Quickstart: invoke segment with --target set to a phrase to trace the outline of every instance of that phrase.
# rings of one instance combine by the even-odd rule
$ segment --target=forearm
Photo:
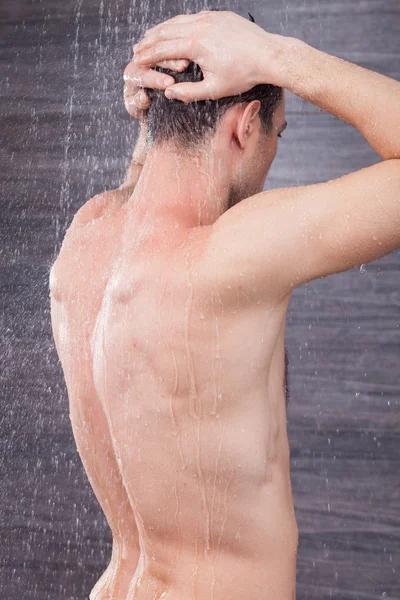
[[[138,138],[133,152],[130,165],[128,169],[125,182],[121,187],[124,188],[134,188],[140,176],[142,168],[147,156],[147,121],[144,117],[140,122],[140,126]]]
[[[295,38],[289,38],[287,51],[282,53],[282,68],[285,72],[285,88],[306,100],[335,115],[360,131],[374,150],[385,160],[400,158],[400,82],[383,75],[314,48]]]

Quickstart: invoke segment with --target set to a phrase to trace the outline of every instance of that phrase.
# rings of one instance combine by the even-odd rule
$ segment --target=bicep
[[[344,271],[379,258],[400,247],[400,160],[388,160],[331,181],[308,186],[271,190],[246,199],[225,213],[217,222],[217,229],[230,231],[230,243],[239,245],[230,253],[233,259],[231,268],[242,271],[257,291],[284,294],[303,283],[335,273]],[[228,244],[227,234],[224,244]]]

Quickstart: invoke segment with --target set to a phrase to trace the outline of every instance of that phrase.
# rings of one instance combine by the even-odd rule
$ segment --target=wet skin
[[[125,193],[108,193],[85,225],[70,227],[50,278],[53,331],[68,390],[73,431],[85,469],[114,535],[112,564],[91,593],[91,598],[189,600],[294,600],[298,535],[290,482],[284,379],[284,339],[286,312],[293,287],[376,260],[399,248],[399,82],[321,52],[298,40],[263,33],[234,15],[211,15],[181,16],[186,27],[202,24],[203,38],[211,44],[223,38],[228,48],[218,82],[226,92],[239,93],[238,51],[257,67],[260,82],[273,82],[335,115],[359,130],[384,162],[321,184],[259,192],[275,153],[276,137],[258,147],[259,128],[251,102],[246,108],[232,107],[219,128],[219,141],[202,164],[168,160],[167,154],[145,164],[147,186],[127,198]],[[173,59],[177,44],[151,58]],[[209,52],[209,65],[217,71],[222,61]],[[240,46],[231,31],[249,32]],[[275,112],[282,128],[284,105]],[[226,190],[232,183],[235,192],[226,197]],[[255,46],[245,41],[254,36]]]
[[[125,186],[92,199],[76,214],[50,275],[51,309],[54,336],[68,389],[71,422],[77,446],[88,477],[113,533],[113,550],[110,564],[91,592],[91,599],[189,598],[294,598],[298,532],[292,502],[286,429],[284,332],[286,309],[291,295],[273,292],[255,295],[253,282],[235,269],[226,268],[226,253],[214,229],[219,214],[250,194],[260,192],[277,150],[277,136],[285,127],[284,100],[274,113],[271,135],[259,145],[256,141],[262,126],[257,122],[249,151],[255,153],[235,188],[228,193],[229,155],[222,142],[193,173],[198,159],[185,160],[159,148],[148,154],[143,171],[132,164]],[[140,136],[133,156],[142,156],[144,134]]]
[[[284,333],[286,312],[291,295],[256,299],[248,295],[239,273],[235,285],[227,280],[217,261],[222,249],[215,247],[212,226],[166,229],[149,225],[122,192],[109,192],[92,220],[83,226],[69,228],[50,276],[52,320],[54,335],[67,386],[73,432],[85,470],[113,533],[113,555],[109,568],[92,591],[90,599],[157,598],[183,600],[188,598],[294,600],[298,535],[291,490],[286,422]]]

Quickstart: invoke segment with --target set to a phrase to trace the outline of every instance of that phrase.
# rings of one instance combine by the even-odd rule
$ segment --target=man
[[[90,599],[237,600],[294,600],[298,535],[291,490],[284,387],[284,340],[286,312],[293,287],[379,258],[400,247],[400,83],[317,50],[296,39],[271,34],[231,12],[204,12],[177,17],[150,30],[136,49],[135,58],[125,71],[127,107],[134,116],[147,116],[126,184],[121,189],[92,199],[76,214],[50,276],[53,332],[68,387],[73,432],[88,476],[113,533],[112,561],[91,594]],[[384,161],[327,183],[262,192],[264,180],[276,153],[277,137],[285,128],[284,88],[349,122],[360,131]],[[146,155],[146,120],[151,144]]]

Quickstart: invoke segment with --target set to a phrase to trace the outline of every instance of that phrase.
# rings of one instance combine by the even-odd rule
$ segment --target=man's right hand
[[[203,72],[204,80],[197,83],[181,83],[167,86],[166,97],[182,100],[186,103],[197,100],[214,99],[243,93],[262,82],[284,87],[286,73],[284,55],[289,41],[294,39],[267,32],[254,23],[232,12],[222,11],[203,11],[197,14],[179,15],[147,31],[144,37],[134,49],[135,53],[134,63],[142,69],[163,60],[186,58],[198,64]]]

